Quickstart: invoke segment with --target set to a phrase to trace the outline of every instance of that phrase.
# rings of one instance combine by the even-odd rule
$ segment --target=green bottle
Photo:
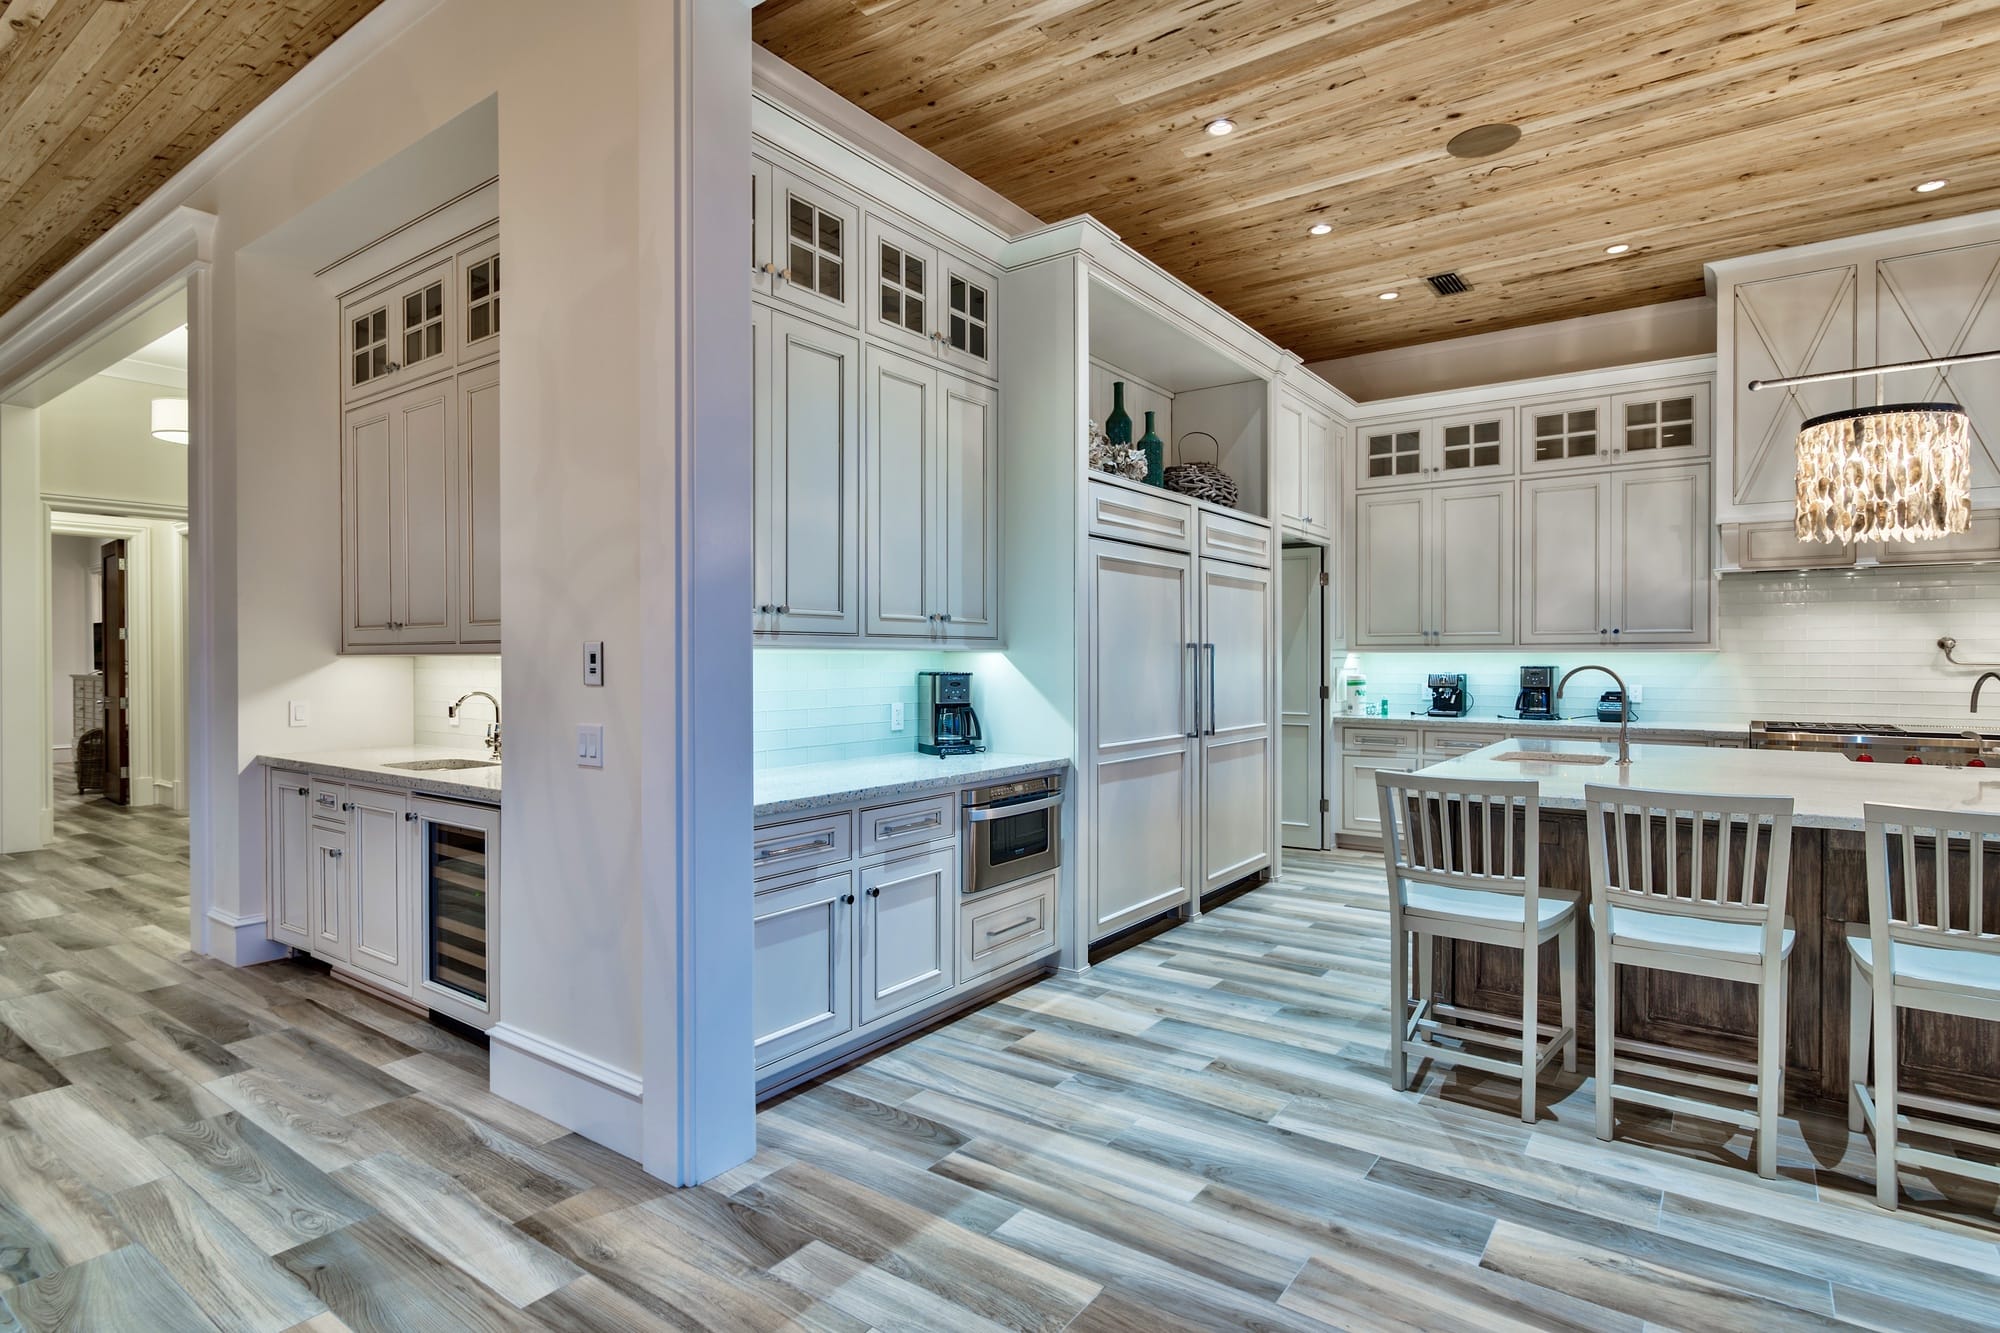
[[[1107,441],[1113,446],[1130,448],[1132,441],[1132,422],[1124,407],[1124,383],[1120,381],[1113,384],[1114,401],[1112,410],[1105,422],[1105,433]]]
[[[1160,487],[1163,483],[1164,443],[1155,432],[1154,411],[1145,411],[1145,432],[1138,444],[1145,454],[1147,472],[1144,479],[1147,484]]]

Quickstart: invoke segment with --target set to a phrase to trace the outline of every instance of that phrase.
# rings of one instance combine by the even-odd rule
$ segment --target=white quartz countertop
[[[437,747],[407,746],[259,755],[256,761],[265,765],[336,779],[491,805],[501,804],[501,765],[489,767],[434,771],[415,771],[390,767],[392,763],[447,759],[483,759],[482,755]]]
[[[1333,721],[1341,726],[1453,729],[1494,729],[1554,736],[1615,736],[1620,726],[1615,722],[1599,722],[1591,713],[1554,720],[1523,719],[1515,715],[1476,711],[1462,718],[1443,718],[1405,712],[1385,717],[1339,715]],[[1681,741],[1742,740],[1748,737],[1750,720],[1710,719],[1699,721],[1649,721],[1642,718],[1630,724],[1629,733],[1634,738],[1649,736]]]
[[[833,762],[757,769],[754,778],[755,819],[759,820],[822,808],[922,796],[931,792],[1004,781],[1068,768],[1066,757],[999,752],[941,757],[912,752]]]
[[[2000,813],[2000,769],[1857,763],[1837,754],[1770,750],[1716,749],[1669,745],[1632,745],[1633,764],[1623,770],[1615,764],[1616,743],[1538,736],[1502,741],[1424,769],[1425,775],[1480,781],[1527,779],[1537,782],[1544,807],[1581,810],[1585,785],[1753,796],[1791,796],[1795,802],[1795,826],[1861,830],[1864,803],[1883,803],[1949,811]],[[1525,751],[1552,754],[1598,754],[1611,759],[1602,765],[1502,760],[1496,756]]]

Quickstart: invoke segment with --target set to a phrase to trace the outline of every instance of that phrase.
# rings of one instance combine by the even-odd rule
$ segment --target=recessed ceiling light
[[[1936,178],[1925,181],[1914,186],[1914,192],[1928,194],[1942,189],[1949,183],[1947,179]]]
[[[1459,133],[1449,140],[1446,146],[1448,153],[1459,158],[1480,158],[1504,151],[1518,142],[1521,137],[1521,131],[1518,126],[1506,123],[1492,123],[1473,127]]]
[[[1205,127],[1207,133],[1218,137],[1228,135],[1236,128],[1234,121],[1226,117],[1218,117],[1208,122]]]
[[[1333,229],[1332,224],[1321,221],[1315,223],[1309,227],[1309,234],[1315,236],[1322,236],[1331,233]]]
[[[1379,294],[1378,299],[1385,301],[1393,301],[1398,299],[1399,293],[1395,291],[1386,291]]]
[[[1631,246],[1626,243],[1616,243],[1605,248],[1605,254],[1614,256],[1625,254],[1631,250]]]

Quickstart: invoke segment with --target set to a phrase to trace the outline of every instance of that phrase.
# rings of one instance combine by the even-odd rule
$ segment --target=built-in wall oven
[[[1061,866],[1061,808],[1064,796],[1062,775],[1057,774],[969,790],[962,797],[962,837],[966,861],[962,893],[971,895],[1012,884]]]

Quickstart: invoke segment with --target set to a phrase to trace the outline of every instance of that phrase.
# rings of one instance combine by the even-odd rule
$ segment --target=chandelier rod
[[[1884,375],[1897,372],[1954,366],[2000,359],[2000,349],[1842,370],[1752,380],[1747,383],[1751,391],[1856,378],[1868,375]]]

